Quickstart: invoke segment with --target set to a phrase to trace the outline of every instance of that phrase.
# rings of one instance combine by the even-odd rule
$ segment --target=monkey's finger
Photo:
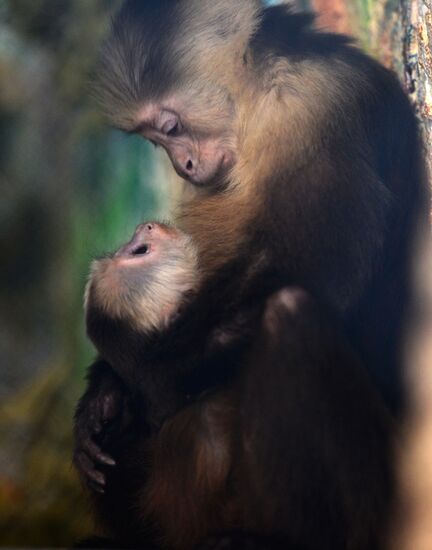
[[[106,482],[105,477],[103,474],[94,468],[94,464],[90,458],[82,451],[75,454],[74,461],[80,471],[86,478],[88,482],[95,483],[102,487]]]
[[[100,434],[102,431],[102,423],[101,421],[103,417],[103,404],[101,408],[99,404],[97,407],[95,403],[94,410],[90,413],[86,427],[91,429],[92,434]]]
[[[93,461],[109,466],[115,466],[116,464],[115,460],[109,455],[103,452],[97,444],[90,438],[86,438],[82,443],[82,447],[84,451]]]
[[[100,450],[93,452],[92,453],[92,458],[97,462],[104,465],[111,466],[115,466],[116,464],[115,460],[109,455],[105,453]]]
[[[119,399],[113,394],[111,393],[104,396],[102,406],[102,418],[105,423],[109,422],[118,416],[120,412],[120,406]]]
[[[87,486],[92,490],[100,494],[105,494],[105,489],[100,485],[90,480],[87,480]]]

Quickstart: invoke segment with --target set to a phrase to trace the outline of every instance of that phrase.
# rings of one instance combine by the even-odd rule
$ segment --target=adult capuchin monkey
[[[200,543],[218,547],[215,540],[204,541],[211,535],[235,530],[250,534],[248,544],[260,548],[297,548],[300,540],[308,548],[375,548],[382,533],[384,515],[391,493],[391,472],[389,460],[392,443],[391,421],[385,406],[359,362],[339,338],[304,291],[288,287],[272,295],[263,307],[262,303],[238,312],[231,325],[218,327],[202,344],[198,353],[172,357],[164,346],[176,336],[169,331],[198,288],[200,277],[195,249],[189,237],[171,227],[153,222],[139,225],[132,240],[113,254],[94,262],[86,293],[87,333],[129,394],[137,420],[141,415],[146,420],[136,422],[132,440],[110,436],[111,451],[116,455],[117,467],[108,474],[106,494],[94,496],[97,513],[109,532],[125,545],[142,547],[150,542],[164,548],[189,549]],[[262,509],[262,480],[256,477],[256,465],[267,460],[267,442],[275,435],[260,429],[262,409],[272,408],[274,400],[289,400],[282,419],[275,414],[273,428],[282,442],[283,461],[274,472],[265,472],[271,497]],[[191,370],[207,370],[214,362],[225,366],[231,362],[231,379],[190,402],[178,388],[186,387]],[[182,409],[165,420],[161,429],[148,435],[148,421],[158,419],[162,407],[169,401]],[[257,392],[269,374],[284,381],[276,394]],[[231,539],[231,547],[242,547],[238,536]],[[290,519],[301,513],[301,527]],[[285,436],[292,446],[285,449]],[[307,492],[307,501],[297,494]],[[304,437],[307,430],[314,437]],[[238,364],[232,369],[234,356]],[[265,363],[271,374],[262,368]]]
[[[395,77],[341,37],[315,30],[310,16],[294,14],[285,6],[264,8],[258,0],[128,0],[114,20],[112,31],[103,48],[99,76],[99,95],[114,125],[142,136],[165,148],[175,169],[195,190],[194,197],[181,206],[177,223],[195,242],[200,281],[198,290],[172,323],[176,339],[163,350],[179,357],[201,349],[208,336],[235,316],[235,312],[250,308],[283,287],[297,285],[314,297],[315,309],[335,323],[340,334],[371,374],[390,406],[401,411],[400,360],[403,330],[410,299],[410,260],[417,224],[424,214],[423,166],[414,115]],[[343,468],[349,469],[357,485],[370,487],[368,504],[345,508],[345,517],[336,513],[333,522],[340,522],[340,538],[327,534],[327,520],[312,508],[316,494],[327,496],[320,488],[320,466],[333,439],[329,431],[303,420],[302,410],[291,391],[290,364],[300,360],[280,338],[276,351],[264,346],[268,354],[250,363],[263,372],[250,381],[250,398],[242,404],[241,417],[250,419],[250,432],[246,442],[257,458],[249,463],[249,480],[254,480],[250,505],[262,519],[255,531],[284,532],[291,540],[321,548],[361,548],[354,541],[362,529],[346,531],[344,521],[364,525],[376,511],[372,477],[364,476],[347,458],[334,463],[335,486]],[[101,491],[104,485],[103,464],[113,464],[107,452],[110,430],[130,436],[130,394],[103,358],[90,369],[89,386],[77,409],[75,459],[82,473]],[[218,362],[192,363],[190,383],[172,390],[174,395],[195,395],[216,385],[231,370]],[[309,379],[305,388],[316,405],[328,403],[328,389],[319,376]],[[167,417],[174,421],[181,401],[160,404],[159,418],[147,425],[152,434]],[[303,461],[294,474],[289,468],[289,452],[300,444]],[[349,417],[352,438],[344,440],[347,446],[366,437]],[[284,428],[288,418],[297,418],[302,435]],[[273,353],[285,357],[287,369],[276,369]],[[322,417],[322,422],[336,430],[336,419]],[[354,493],[347,488],[341,501],[349,502]],[[317,438],[322,442],[318,452],[309,452]],[[333,493],[328,491],[328,509],[333,509]]]

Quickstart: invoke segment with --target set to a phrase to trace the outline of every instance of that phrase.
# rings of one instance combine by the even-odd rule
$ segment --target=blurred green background
[[[74,405],[82,390],[84,371],[95,353],[85,339],[82,309],[82,296],[90,258],[112,248],[129,237],[136,224],[147,218],[164,216],[166,208],[162,186],[158,185],[158,169],[148,145],[138,137],[128,137],[106,126],[91,95],[91,80],[99,44],[116,4],[115,0],[0,0],[0,433],[0,546],[64,546],[92,531],[85,502],[71,465],[71,430]]]

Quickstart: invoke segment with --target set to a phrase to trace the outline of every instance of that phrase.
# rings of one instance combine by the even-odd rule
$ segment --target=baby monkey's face
[[[189,293],[198,287],[198,275],[196,251],[189,237],[177,229],[161,223],[147,222],[138,226],[131,240],[119,248],[115,253],[96,260],[92,263],[90,276],[85,295],[85,307],[87,315],[92,308],[109,318],[127,322],[135,330],[147,333],[166,327],[178,311]]]

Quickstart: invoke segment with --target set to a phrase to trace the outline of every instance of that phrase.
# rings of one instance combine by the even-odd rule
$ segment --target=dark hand
[[[130,424],[132,416],[128,401],[129,396],[121,381],[110,371],[110,367],[106,363],[99,362],[92,366],[88,389],[79,402],[75,416],[75,445],[73,461],[81,476],[90,488],[100,493],[104,492],[106,480],[103,470],[105,466],[113,467],[116,463],[112,456],[105,451],[111,447],[110,443]]]

